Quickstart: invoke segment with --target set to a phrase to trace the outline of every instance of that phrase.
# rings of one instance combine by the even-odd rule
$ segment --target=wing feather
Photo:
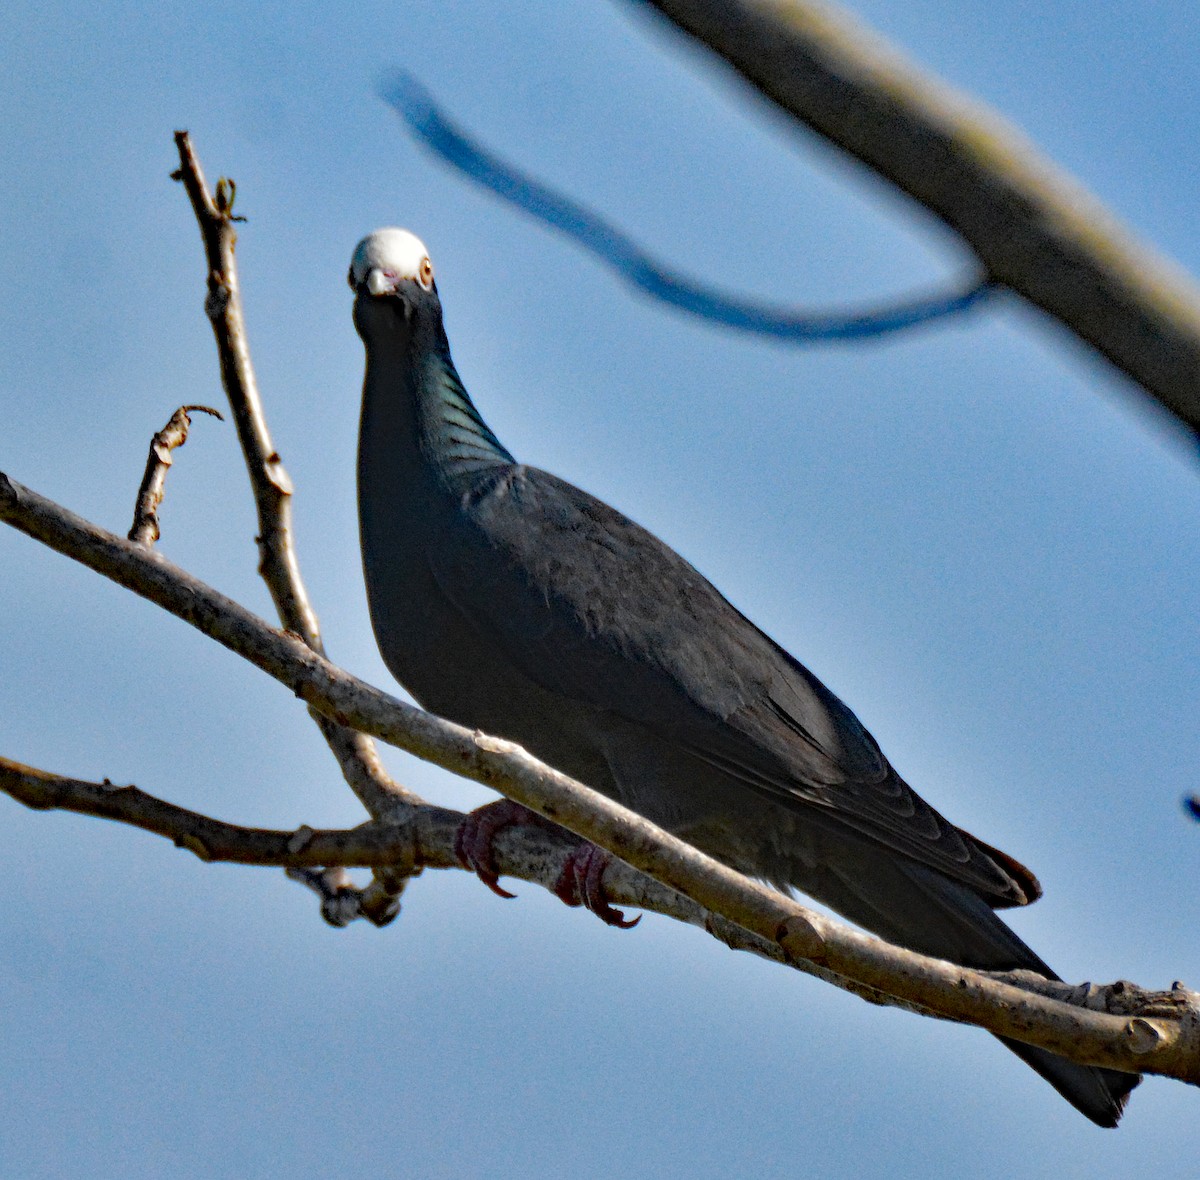
[[[522,673],[547,690],[636,722],[727,776],[730,781],[790,807],[844,825],[981,891],[996,904],[1023,904],[1040,891],[1028,870],[947,822],[898,776],[854,714],[808,670],[743,616],[698,571],[656,537],[601,501],[539,469],[516,466],[485,476],[463,501],[473,528],[473,543],[430,554],[431,569],[443,591],[473,624],[495,641]]]

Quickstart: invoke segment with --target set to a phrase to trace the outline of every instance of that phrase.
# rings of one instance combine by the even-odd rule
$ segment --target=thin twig
[[[234,251],[237,238],[232,211],[235,188],[222,177],[215,200],[210,191],[186,130],[174,134],[182,165],[173,176],[184,184],[201,231],[207,262],[207,297],[204,305],[217,343],[222,383],[228,398],[253,489],[259,518],[260,571],[270,590],[282,623],[317,651],[323,651],[318,621],[300,574],[291,536],[291,510],[292,484],[268,430],[256,382],[241,305]]]
[[[333,665],[293,634],[272,628],[238,604],[174,566],[160,554],[105,531],[0,474],[0,519],[166,609],[280,681],[300,698],[340,724],[359,729],[444,768],[480,782],[618,856],[629,865],[765,941],[777,944],[795,966],[808,970],[810,964],[952,1019],[967,1021],[1079,1062],[1133,1072],[1159,1073],[1200,1084],[1200,996],[1163,1016],[1120,1018],[1053,1001],[975,971],[907,951],[851,929],[729,869],[632,812],[537,760],[514,743],[471,731],[393,698]]]
[[[166,474],[173,461],[172,451],[186,443],[191,422],[190,412],[201,411],[223,421],[223,416],[215,409],[202,405],[187,405],[177,409],[163,429],[153,436],[142,482],[137,495],[133,523],[127,537],[131,541],[151,547],[161,536],[157,511],[164,497]]]
[[[1101,203],[994,112],[921,71],[874,31],[825,0],[635,0],[637,8],[654,8],[676,27],[721,57],[762,95],[908,194],[948,225],[978,257],[988,276],[1040,307],[1104,356],[1194,430],[1200,432],[1200,293],[1191,277],[1135,239]]]
[[[415,866],[412,832],[395,825],[369,823],[344,831],[316,831],[305,826],[290,832],[247,827],[221,821],[162,800],[133,785],[117,785],[108,780],[98,783],[62,776],[0,757],[0,790],[31,808],[64,810],[114,820],[167,838],[206,862],[225,862],[261,866],[298,867],[331,865],[354,866],[386,865],[399,870]]]
[[[236,235],[233,211],[236,185],[222,177],[214,200],[187,131],[174,134],[181,165],[173,177],[184,184],[202,234],[208,269],[206,310],[217,344],[222,382],[230,404],[257,507],[259,529],[260,573],[269,588],[282,625],[302,638],[315,652],[325,654],[318,619],[304,584],[294,546],[291,521],[293,485],[272,442],[255,377],[241,305],[235,255]],[[371,815],[377,819],[397,818],[421,800],[387,775],[373,741],[367,736],[337,725],[314,711],[312,716],[334,754],[346,780]],[[394,890],[391,895],[396,902],[404,885],[394,876],[376,882],[376,892]]]

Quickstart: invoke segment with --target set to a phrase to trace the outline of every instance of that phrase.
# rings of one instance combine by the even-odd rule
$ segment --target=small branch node
[[[266,474],[272,485],[282,496],[290,496],[294,494],[294,486],[286,469],[282,465],[282,461],[278,455],[274,455],[269,462]]]
[[[222,176],[218,178],[215,194],[215,202],[218,212],[227,216],[232,210],[236,194],[236,183],[233,179]]]
[[[213,859],[211,851],[201,839],[192,833],[186,833],[175,840],[176,846],[191,852],[204,862],[211,863]]]
[[[218,214],[228,222],[244,222],[248,220],[243,216],[234,216],[232,211],[236,197],[237,186],[233,178],[219,177],[216,188],[215,197],[215,206]]]
[[[301,825],[293,834],[289,840],[287,846],[290,853],[296,854],[302,851],[310,845],[315,833],[313,829],[307,825]]]
[[[525,753],[524,749],[516,743],[487,734],[480,730],[475,730],[472,735],[474,744],[479,750],[492,754],[508,755]]]
[[[1130,1048],[1133,1053],[1140,1055],[1149,1053],[1156,1049],[1166,1037],[1166,1032],[1155,1022],[1141,1017],[1137,1017],[1128,1022],[1126,1033]]]
[[[215,271],[210,277],[209,286],[204,305],[205,314],[212,321],[218,321],[223,318],[230,304],[232,294],[230,288]]]
[[[815,924],[799,916],[789,916],[780,923],[776,933],[776,940],[791,961],[801,959],[820,964],[825,958],[825,939]]]
[[[357,890],[349,889],[337,892],[332,896],[322,901],[320,912],[326,923],[336,928],[344,928],[362,916],[361,905],[361,897]]]
[[[322,918],[331,926],[342,928],[364,915],[362,904],[362,892],[355,888],[347,872],[341,867],[322,869],[288,868],[284,871],[289,878],[303,884],[317,894],[320,899],[320,910]],[[386,924],[377,921],[377,925]]]
[[[380,929],[394,921],[401,911],[401,896],[407,884],[408,877],[394,874],[387,870],[377,870],[373,880],[359,895],[361,915]]]

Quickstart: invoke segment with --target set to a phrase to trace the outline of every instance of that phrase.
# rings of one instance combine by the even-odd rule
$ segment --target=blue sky
[[[852,705],[906,778],[950,818],[1033,867],[1047,896],[1012,923],[1066,978],[1200,981],[1200,833],[1178,806],[1197,781],[1200,466],[1182,433],[1066,333],[1013,301],[937,329],[870,345],[791,349],[715,330],[637,299],[573,247],[479,193],[415,148],[373,90],[381,69],[402,64],[493,148],[596,207],[681,269],[738,290],[823,308],[870,303],[955,279],[967,260],[943,229],[875,179],[772,112],[629,4],[416,0],[404,5],[178,4],[24,5],[9,17],[0,144],[1,469],[118,532],[126,529],[149,437],[181,402],[220,402],[198,235],[173,170],[172,130],[190,128],[208,173],[239,181],[241,276],[256,362],[275,438],[294,479],[301,558],[333,655],[357,674],[390,687],[369,631],[358,565],[352,477],[362,359],[343,275],[356,240],[385,223],[411,227],[432,249],[457,365],[482,412],[511,451],[602,496],[663,536]],[[1150,1079],[1116,1134],[1095,1130],[985,1035],[869,1006],[652,916],[626,935],[525,886],[506,904],[464,874],[428,874],[409,889],[402,917],[387,930],[325,928],[310,897],[276,872],[204,865],[149,835],[1,801],[0,1158],[14,1177],[273,1177],[302,1170],[497,1178],[540,1175],[793,1176],[1192,1175],[1200,1137],[1194,1093]],[[301,707],[272,681],[127,593],[5,529],[0,539],[0,749],[5,755],[81,777],[111,777],[231,820],[280,826],[353,824],[362,817]],[[855,11],[945,78],[995,105],[1147,239],[1194,273],[1200,271],[1196,13],[1191,6],[877,0]],[[265,615],[270,605],[255,575],[254,518],[231,428],[200,419],[170,478],[161,547],[168,556]],[[488,794],[391,751],[394,773],[438,803],[469,807]]]

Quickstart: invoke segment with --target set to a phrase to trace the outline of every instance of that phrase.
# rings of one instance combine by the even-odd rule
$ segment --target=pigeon
[[[852,711],[811,673],[735,608],[687,560],[617,510],[552,474],[517,462],[484,421],[468,395],[451,358],[432,262],[422,241],[406,230],[385,227],[357,244],[349,273],[355,325],[367,353],[357,472],[362,557],[373,632],[388,669],[422,706],[456,722],[515,741],[544,761],[623,804],[733,868],[785,891],[799,890],[887,941],[967,967],[1002,971],[1022,968],[1057,978],[994,912],[1036,901],[1042,889],[1028,868],[947,821],[904,782]],[[1138,1075],[1071,1063],[1042,1049],[1001,1039],[1095,1124],[1114,1127]],[[495,887],[490,841],[502,826],[534,815],[505,801],[472,812],[459,834],[459,857]],[[602,897],[603,855],[587,845],[559,894],[617,924],[626,924]]]

